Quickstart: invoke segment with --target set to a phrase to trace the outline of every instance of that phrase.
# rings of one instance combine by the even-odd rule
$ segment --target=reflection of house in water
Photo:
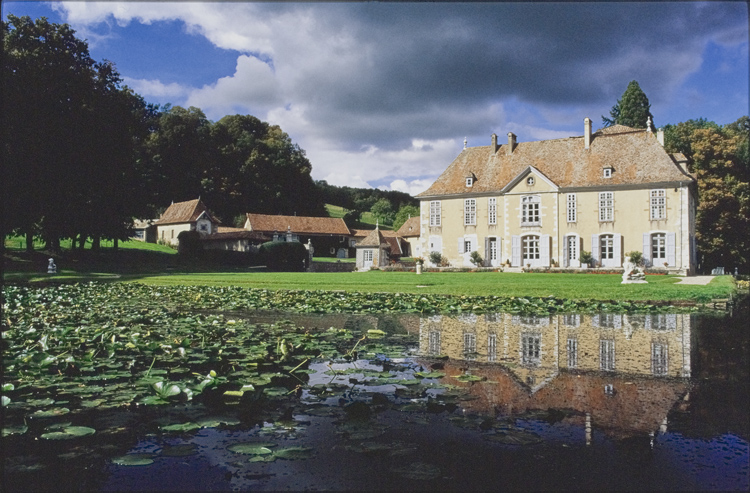
[[[689,315],[673,314],[643,315],[609,314],[593,315],[570,314],[541,317],[500,314],[449,316],[435,316],[422,319],[420,330],[420,353],[425,356],[446,355],[452,358],[444,365],[447,375],[457,375],[468,365],[474,375],[486,377],[487,381],[472,385],[450,382],[469,387],[476,400],[465,402],[466,410],[514,415],[531,410],[554,409],[572,409],[589,416],[594,425],[616,435],[628,435],[664,429],[667,412],[689,390],[691,320]]]

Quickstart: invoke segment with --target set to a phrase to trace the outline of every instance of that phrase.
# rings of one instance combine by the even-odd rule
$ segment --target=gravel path
[[[702,285],[706,285],[716,276],[690,276],[688,277],[684,277],[676,284],[683,284]]]

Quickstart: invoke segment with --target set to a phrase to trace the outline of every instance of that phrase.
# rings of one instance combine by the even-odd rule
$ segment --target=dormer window
[[[526,181],[527,185],[529,186],[533,186],[535,182],[535,180],[533,176],[529,176]]]
[[[473,185],[474,180],[473,176],[468,176],[470,177],[466,177],[466,187],[472,187]]]
[[[613,169],[610,167],[608,167],[603,169],[603,177],[606,178],[611,178]]]

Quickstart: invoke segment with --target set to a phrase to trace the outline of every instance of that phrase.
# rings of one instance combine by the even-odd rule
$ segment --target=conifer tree
[[[648,117],[651,117],[653,126],[653,116],[650,111],[650,104],[648,98],[640,87],[637,81],[633,80],[629,84],[622,96],[612,108],[610,112],[610,119],[602,115],[603,126],[609,126],[617,124],[628,126],[634,128],[647,128]]]

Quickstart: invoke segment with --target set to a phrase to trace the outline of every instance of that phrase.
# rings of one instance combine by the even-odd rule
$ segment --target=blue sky
[[[428,186],[460,152],[465,137],[469,146],[489,145],[491,134],[516,133],[519,142],[582,135],[584,117],[591,117],[597,127],[632,79],[637,80],[650,100],[656,126],[703,117],[724,125],[748,114],[748,5],[742,2],[580,3],[315,3],[109,2],[2,2],[2,14],[26,15],[69,23],[88,44],[93,58],[113,61],[126,84],[152,103],[200,107],[214,122],[227,114],[249,114],[282,127],[306,152],[313,166],[313,177],[338,185],[395,189],[417,194]]]

